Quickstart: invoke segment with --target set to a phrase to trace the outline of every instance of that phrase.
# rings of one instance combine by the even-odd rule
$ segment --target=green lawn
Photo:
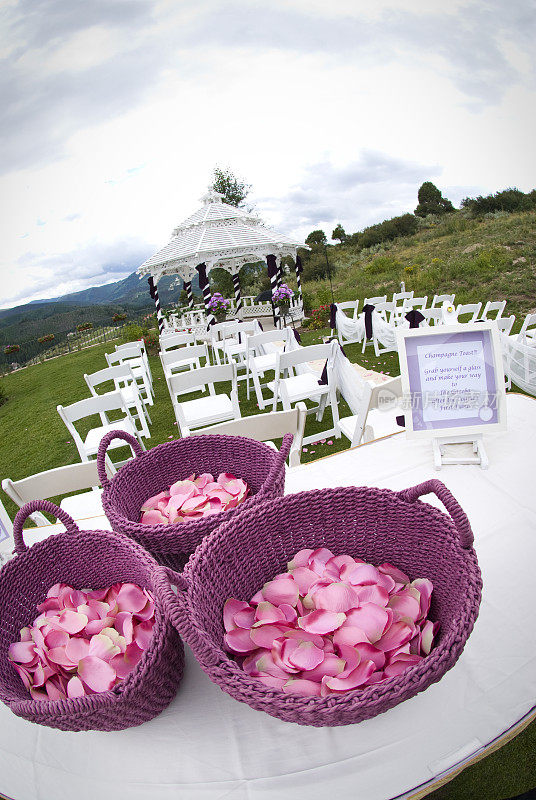
[[[56,410],[58,404],[66,405],[89,396],[83,375],[106,367],[104,353],[113,351],[114,345],[101,345],[60,357],[6,376],[1,382],[9,399],[0,409],[0,429],[2,433],[0,452],[0,479],[7,477],[18,479],[35,472],[78,461],[78,452]],[[430,796],[434,800],[502,800],[527,791],[536,784],[536,724],[532,723],[527,729],[502,749],[466,770],[462,774]],[[152,420],[151,439],[146,442],[148,448],[178,436],[170,400],[158,356],[151,356],[150,361],[154,380],[155,404],[150,409]],[[351,345],[344,348],[350,359],[377,371],[392,375],[399,374],[397,353],[385,354],[376,359],[370,347],[362,357],[360,345]],[[323,444],[311,445],[301,458],[303,463],[348,447],[349,443],[344,437],[339,440],[329,437],[333,445]],[[242,415],[258,413],[254,392],[250,401],[246,400],[244,382],[240,382],[239,393]],[[320,342],[330,332],[326,329],[319,331],[306,331],[301,338],[304,345]],[[308,418],[306,434],[331,425],[331,417],[328,410],[320,426],[312,416]],[[10,515],[15,514],[16,508],[2,493],[2,499]],[[340,409],[341,417],[350,411],[343,402]]]

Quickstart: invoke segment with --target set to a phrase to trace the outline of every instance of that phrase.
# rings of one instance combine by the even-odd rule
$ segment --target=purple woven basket
[[[263,443],[243,437],[219,435],[192,436],[159,445],[144,452],[135,438],[120,431],[114,431],[103,437],[98,454],[98,469],[101,483],[104,488],[102,499],[103,507],[113,529],[133,538],[142,545],[161,563],[177,570],[182,568],[191,554],[206,535],[210,533],[226,519],[231,519],[263,500],[282,495],[284,490],[285,464],[293,439],[291,433],[285,436],[279,453]],[[165,525],[147,525],[140,523],[141,507],[146,499],[168,488],[172,483],[203,472],[210,472],[216,476],[222,472],[231,473],[247,481],[251,494],[239,507],[197,520]],[[106,475],[105,460],[107,447],[114,438],[124,439],[134,450],[135,458],[125,464],[110,481]]]
[[[401,492],[365,487],[330,489],[293,494],[259,506],[222,525],[198,547],[181,576],[163,567],[156,589],[168,605],[172,620],[210,678],[234,698],[286,721],[315,726],[332,726],[356,723],[382,713],[438,681],[460,656],[478,614],[482,582],[473,544],[473,536],[467,517],[446,487],[439,480],[431,480]],[[435,585],[429,617],[441,625],[432,653],[400,675],[379,684],[323,698],[292,695],[268,687],[246,674],[224,649],[223,606],[226,598],[249,600],[264,583],[286,569],[286,564],[299,549],[327,547],[335,554],[349,554],[377,565],[389,561],[412,577],[428,577]],[[419,500],[419,496],[432,492],[440,498],[450,516]],[[171,588],[172,584],[179,588],[176,596]]]
[[[18,512],[14,522],[15,557],[0,570],[0,698],[15,714],[33,722],[68,731],[103,730],[119,730],[140,724],[158,715],[174,698],[183,673],[184,654],[182,642],[170,620],[166,608],[156,595],[155,582],[161,568],[149,554],[129,538],[106,531],[80,531],[70,516],[49,501],[36,501],[26,505]],[[36,607],[45,597],[48,589],[58,582],[67,583],[79,589],[105,588],[117,582],[132,582],[155,593],[155,619],[152,639],[138,664],[126,678],[109,691],[74,699],[47,701],[32,700],[8,657],[9,644],[19,640],[21,628],[31,624],[38,614]],[[35,510],[50,512],[66,526],[66,532],[53,535],[28,549],[23,540],[23,522]]]

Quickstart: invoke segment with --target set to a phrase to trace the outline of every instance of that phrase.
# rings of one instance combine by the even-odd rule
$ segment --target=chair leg
[[[258,373],[254,372],[252,374],[254,385],[255,393],[257,398],[258,404],[260,410],[264,410],[266,404],[262,392],[262,390],[259,378]]]

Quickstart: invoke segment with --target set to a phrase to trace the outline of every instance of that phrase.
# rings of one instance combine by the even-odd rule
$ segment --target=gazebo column
[[[267,255],[266,259],[267,263],[267,269],[270,280],[270,286],[273,298],[273,293],[278,287],[277,278],[278,272],[276,262],[276,255]],[[272,304],[274,323],[275,327],[279,327],[280,317],[280,310],[278,305],[272,300]]]
[[[283,282],[283,274],[282,259],[281,255],[276,257],[277,271],[277,287],[280,288]]]
[[[189,310],[194,310],[194,299],[192,289],[192,285],[191,280],[187,281],[183,281],[183,290],[185,290],[187,294]]]
[[[204,262],[196,266],[196,270],[198,271],[200,288],[202,289],[205,311],[207,318],[207,331],[216,321],[216,320],[208,304],[211,298],[209,282],[206,272],[206,265]]]
[[[237,315],[243,307],[243,302],[241,296],[241,289],[240,282],[239,273],[238,271],[232,275],[233,286],[236,308]]]
[[[295,273],[296,277],[297,287],[299,301],[303,306],[303,300],[301,282],[301,274],[303,270],[301,259],[299,255],[296,255],[295,264]]]
[[[164,329],[164,320],[161,309],[158,292],[157,285],[154,280],[153,276],[149,276],[148,281],[150,294],[155,303],[157,319],[159,334],[161,335]]]

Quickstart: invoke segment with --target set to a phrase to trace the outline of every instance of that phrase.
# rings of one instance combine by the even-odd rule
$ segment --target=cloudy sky
[[[532,0],[282,0],[11,0],[0,0],[1,171],[0,308],[122,279],[169,239],[173,227],[197,208],[216,164],[228,168],[253,186],[251,200],[264,221],[300,238],[319,226],[329,235],[338,221],[349,232],[415,208],[417,189],[424,180],[432,180],[457,206],[464,197],[516,186],[526,191],[536,187],[535,73],[536,3]]]

